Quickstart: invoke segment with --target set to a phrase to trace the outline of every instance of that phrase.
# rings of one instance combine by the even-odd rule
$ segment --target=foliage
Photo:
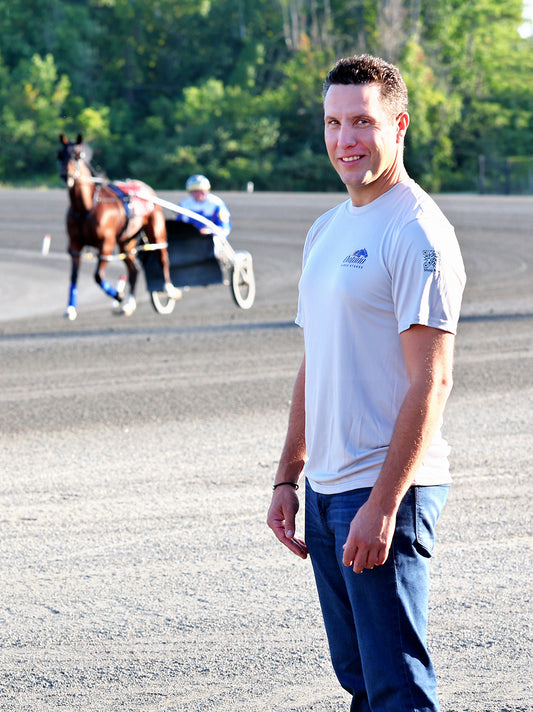
[[[249,180],[262,190],[336,190],[342,187],[330,167],[323,146],[321,86],[325,74],[338,56],[362,52],[378,53],[400,66],[409,89],[411,122],[406,145],[406,161],[410,174],[431,190],[476,190],[479,154],[494,162],[516,156],[533,156],[533,86],[528,79],[533,69],[533,39],[519,37],[523,0],[438,0],[228,0],[45,0],[28,4],[26,0],[0,0],[0,141],[0,182],[57,181],[55,158],[58,132],[83,133],[94,149],[94,159],[112,177],[136,176],[161,189],[181,186],[189,173],[200,171],[209,175],[217,189],[243,189]]]
[[[42,58],[35,54],[30,60],[23,60],[11,78],[4,65],[0,63],[0,142],[3,147],[0,156],[0,174],[4,179],[11,180],[20,176],[30,175],[39,178],[49,178],[51,136],[56,136],[61,131],[63,122],[61,112],[70,88],[70,81],[65,75],[58,77],[52,54]]]
[[[402,65],[403,75],[409,91],[411,124],[406,137],[405,162],[409,173],[416,176],[426,189],[433,191],[439,191],[447,173],[453,165],[453,143],[451,137],[451,128],[458,119],[461,111],[461,100],[459,96],[447,94],[445,87],[430,67],[422,48],[414,42],[410,42],[406,48]]]

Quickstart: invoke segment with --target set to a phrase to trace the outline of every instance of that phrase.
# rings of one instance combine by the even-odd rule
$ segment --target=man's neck
[[[384,174],[375,181],[367,185],[351,186],[347,186],[347,190],[354,207],[362,207],[372,202],[386,193],[399,183],[409,178],[408,174],[402,163],[399,167],[390,174]]]

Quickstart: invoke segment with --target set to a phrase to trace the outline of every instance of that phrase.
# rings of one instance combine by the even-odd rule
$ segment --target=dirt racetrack
[[[0,709],[9,712],[80,711],[174,712],[342,712],[350,706],[331,669],[309,561],[302,562],[277,543],[265,524],[271,483],[283,441],[293,380],[302,354],[301,334],[293,324],[303,239],[311,221],[345,195],[223,193],[233,217],[232,245],[252,252],[257,282],[257,302],[249,312],[236,309],[225,286],[191,289],[169,317],[154,313],[140,279],[138,311],[130,318],[112,316],[109,302],[92,281],[93,262],[83,264],[78,321],[64,321],[69,272],[64,233],[65,191],[0,190],[0,371],[2,480],[0,487]],[[455,387],[445,418],[445,433],[452,446],[454,485],[441,522],[432,572],[430,643],[437,670],[443,712],[525,712],[533,709],[531,626],[531,494],[533,397],[533,197],[438,196],[438,201],[456,227],[467,269],[468,282],[457,344]],[[51,254],[40,255],[44,235],[51,234]],[[166,200],[180,200],[181,193],[160,193]]]

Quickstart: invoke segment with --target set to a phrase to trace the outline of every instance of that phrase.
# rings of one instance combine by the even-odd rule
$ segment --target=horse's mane
[[[92,175],[94,177],[102,178],[108,180],[105,172],[99,165],[95,165],[92,163],[93,151],[89,144],[82,142],[82,148],[84,160]]]

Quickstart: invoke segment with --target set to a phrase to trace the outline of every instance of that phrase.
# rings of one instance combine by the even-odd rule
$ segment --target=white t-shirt
[[[314,490],[323,493],[335,493],[374,485],[386,456],[397,416],[409,385],[399,334],[414,324],[435,327],[452,333],[456,331],[465,279],[464,267],[454,230],[433,200],[413,181],[408,178],[368,205],[357,208],[348,200],[320,217],[310,229],[304,249],[303,270],[299,285],[298,323],[304,330],[306,361],[306,442],[308,458],[304,472]],[[414,484],[444,484],[450,481],[448,458],[449,448],[438,427]]]

